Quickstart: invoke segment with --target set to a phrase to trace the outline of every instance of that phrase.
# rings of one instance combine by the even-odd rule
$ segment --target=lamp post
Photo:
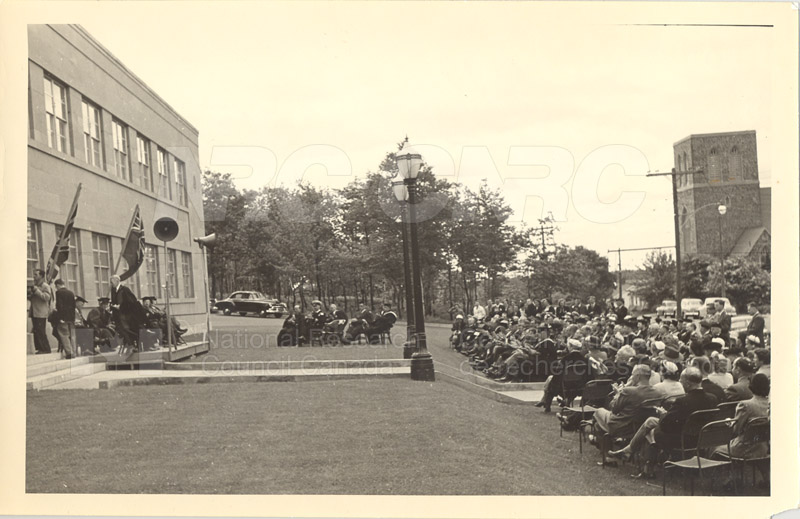
[[[723,204],[719,204],[718,209],[719,216],[718,217],[719,238],[720,256],[721,269],[722,281],[722,285],[721,296],[726,297],[725,265],[724,266],[725,255],[723,246],[722,223],[722,218],[727,212],[727,207]]]
[[[408,212],[410,227],[411,272],[413,285],[414,315],[416,350],[411,359],[411,379],[415,380],[434,381],[433,360],[427,349],[422,294],[420,265],[416,215],[417,179],[422,163],[422,156],[406,144],[396,155],[396,159],[400,175],[408,189]]]
[[[415,350],[415,344],[414,342],[415,328],[413,294],[413,288],[411,279],[409,250],[409,219],[407,214],[408,206],[409,191],[403,180],[392,182],[393,194],[400,204],[401,208],[402,239],[403,245],[404,279],[406,302],[407,336],[404,345],[403,355],[404,359],[410,359]]]

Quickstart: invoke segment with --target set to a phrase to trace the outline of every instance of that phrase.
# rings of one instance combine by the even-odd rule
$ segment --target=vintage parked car
[[[254,291],[238,291],[232,293],[226,298],[216,302],[214,308],[225,315],[230,315],[237,313],[242,316],[252,313],[261,316],[271,307],[269,300],[262,293]]]
[[[276,318],[281,318],[283,315],[288,313],[288,309],[286,305],[280,302],[276,299],[274,299],[267,301],[270,303],[270,307],[263,312],[263,317],[272,316]]]
[[[663,300],[661,306],[657,307],[656,311],[658,315],[666,317],[675,317],[677,314],[677,301],[673,300]]]
[[[696,298],[683,298],[681,301],[681,309],[683,317],[689,317],[697,319],[700,318],[701,312],[701,308],[703,308],[703,300]]]
[[[731,304],[728,298],[715,296],[716,297],[707,297],[701,309],[701,313],[700,317],[704,319],[707,315],[707,308],[709,305],[713,305],[716,300],[720,299],[725,302],[724,311],[732,317],[737,315],[737,311]]]

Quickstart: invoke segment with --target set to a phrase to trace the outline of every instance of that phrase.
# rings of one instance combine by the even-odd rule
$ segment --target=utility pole
[[[674,224],[676,259],[676,297],[677,303],[676,316],[679,320],[682,316],[681,301],[682,297],[681,280],[681,260],[680,237],[680,227],[678,206],[677,193],[677,176],[682,175],[692,175],[703,171],[700,169],[696,169],[678,172],[675,168],[671,168],[671,172],[661,173],[647,173],[646,177],[665,176],[670,176],[672,185]]]
[[[616,249],[608,250],[608,253],[618,253],[618,290],[619,295],[618,299],[623,299],[622,294],[622,274],[621,253],[631,251],[656,250],[672,248],[675,247],[671,245],[669,246],[654,247],[634,248],[622,249],[620,248]]]
[[[539,220],[539,226],[531,231],[531,235],[535,238],[537,237],[541,239],[541,252],[540,259],[546,259],[548,254],[548,246],[552,247],[556,246],[553,239],[554,232],[559,229],[552,224],[552,216],[548,215],[548,217]]]

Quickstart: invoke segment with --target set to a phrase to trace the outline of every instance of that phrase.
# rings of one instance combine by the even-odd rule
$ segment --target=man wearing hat
[[[66,288],[64,281],[58,278],[55,282],[56,291],[55,294],[56,307],[55,312],[56,330],[59,343],[59,350],[63,350],[66,359],[72,359],[76,353],[75,342],[75,321],[76,313],[75,296],[73,292]]]
[[[87,301],[81,296],[75,296],[75,321],[74,321],[76,340],[76,344],[79,349],[81,354],[86,355],[92,355],[100,352],[94,343],[94,336],[92,328],[83,314],[83,310],[84,306]]]
[[[324,326],[327,321],[327,316],[323,309],[323,303],[319,300],[314,300],[312,303],[312,311],[309,319],[310,321],[310,343],[319,342],[321,345],[322,337],[322,331]]]
[[[734,363],[732,373],[736,382],[724,390],[725,397],[726,401],[740,401],[750,399],[753,395],[749,388],[750,381],[757,370],[755,363],[746,357],[740,357]]]
[[[675,362],[668,360],[662,360],[659,364],[659,370],[661,375],[662,381],[653,386],[662,396],[666,397],[679,396],[685,394],[684,388],[679,381],[680,369]]]
[[[87,321],[89,326],[94,329],[94,343],[97,348],[111,350],[111,339],[113,339],[115,334],[114,327],[109,310],[109,297],[102,297],[98,299],[98,307],[90,311],[87,317]]]
[[[122,340],[124,348],[129,348],[134,351],[138,350],[139,334],[139,329],[146,325],[146,316],[141,304],[129,288],[121,283],[121,279],[117,274],[110,277],[111,289],[111,301],[112,315],[116,325],[116,330]]]
[[[633,367],[630,384],[624,386],[614,385],[615,394],[610,405],[610,410],[602,408],[596,410],[594,414],[594,421],[596,426],[603,431],[613,434],[631,423],[639,413],[645,401],[655,399],[661,394],[650,385],[651,369],[645,364],[639,364]]]

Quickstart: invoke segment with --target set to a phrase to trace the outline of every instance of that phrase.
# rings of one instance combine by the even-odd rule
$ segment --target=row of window
[[[744,171],[741,156],[737,146],[733,146],[726,157],[721,157],[718,148],[712,147],[709,153],[707,160],[708,171],[697,173],[697,183],[717,183],[725,181],[731,181],[755,179],[755,171]],[[692,169],[691,162],[689,156],[684,152],[676,156],[677,171],[688,171]],[[679,187],[688,186],[693,181],[689,180],[692,175],[677,175]]]
[[[151,296],[162,298],[161,271],[159,256],[163,257],[163,251],[159,254],[156,245],[145,245],[144,262],[135,275],[127,280],[127,284],[138,297]],[[193,274],[192,256],[189,252],[167,249],[167,274],[171,298],[182,297],[195,298]],[[112,274],[112,251],[111,236],[92,232],[92,257],[95,293],[97,297],[107,297],[110,293],[110,278]],[[80,242],[80,230],[73,229],[69,242],[69,258],[61,267],[57,278],[63,279],[67,287],[77,295],[84,295],[84,281],[82,277]],[[46,264],[43,254],[40,222],[33,220],[27,220],[27,272],[28,284],[32,284],[34,270],[40,268],[44,269]],[[59,237],[63,227],[55,226],[55,240]],[[180,264],[177,262],[180,252]],[[180,265],[180,274],[177,270]]]
[[[170,200],[175,197],[180,205],[188,207],[188,193],[185,164],[179,159],[172,157],[161,147],[156,147],[156,168],[154,172],[151,157],[151,141],[136,132],[136,157],[131,157],[131,146],[128,126],[116,118],[112,116],[111,131],[111,140],[113,147],[113,171],[116,176]],[[66,86],[51,77],[44,75],[44,90],[48,146],[60,152],[72,154],[69,129],[70,121],[69,99]],[[81,102],[81,110],[84,150],[84,158],[87,163],[98,168],[106,170],[106,159],[103,145],[104,135],[101,113],[101,108],[84,98]],[[170,169],[174,176],[174,195],[173,184],[170,180]]]

